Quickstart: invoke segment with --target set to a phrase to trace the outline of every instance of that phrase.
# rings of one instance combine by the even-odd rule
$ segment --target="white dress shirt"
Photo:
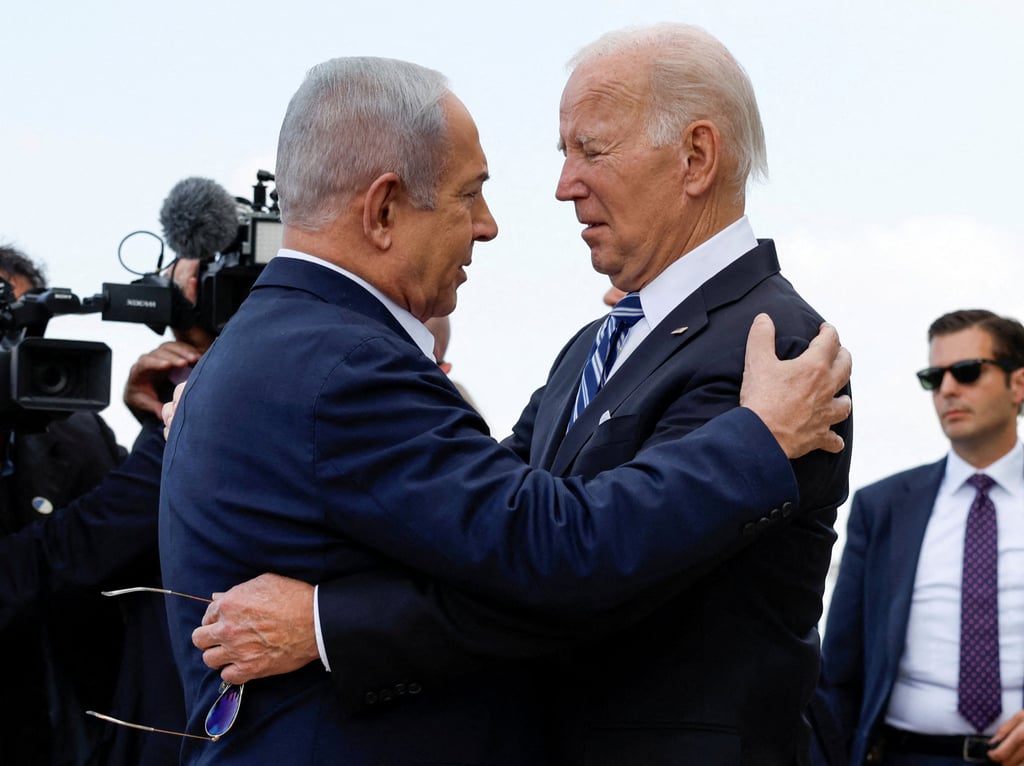
[[[424,354],[433,361],[434,337],[427,327],[410,313],[360,277],[328,261],[297,251],[281,248],[276,257],[292,258],[316,264],[340,273],[363,287],[382,303],[411,337]],[[318,594],[318,584],[314,589],[314,622],[317,645],[321,660],[326,670],[331,671],[323,639],[319,615]]]
[[[608,374],[608,379],[616,372],[625,360],[666,316],[705,282],[758,245],[748,218],[743,216],[705,242],[672,263],[651,282],[639,291],[640,300],[644,315],[628,332],[624,344]]]
[[[997,482],[988,493],[996,508],[998,529],[998,583],[1000,665],[1002,690],[1002,713],[986,732],[991,734],[1024,705],[1024,522],[1024,448],[1018,440],[1013,450],[980,472],[951,451],[947,459],[946,470],[923,540],[914,586],[904,648],[886,716],[888,725],[924,734],[973,734],[973,727],[957,713],[958,696],[960,613],[963,546],[967,514],[977,491],[965,481],[976,473],[985,473]]]

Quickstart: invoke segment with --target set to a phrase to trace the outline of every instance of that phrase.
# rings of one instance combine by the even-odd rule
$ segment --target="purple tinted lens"
[[[219,737],[228,731],[234,723],[240,707],[244,686],[227,685],[223,690],[218,698],[211,707],[206,717],[205,726],[208,735]]]

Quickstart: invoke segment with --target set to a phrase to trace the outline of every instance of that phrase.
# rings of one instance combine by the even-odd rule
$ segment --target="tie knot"
[[[616,303],[611,312],[611,316],[627,327],[631,327],[643,317],[643,312],[640,301],[640,297],[638,292],[631,292],[626,295]]]
[[[979,473],[970,477],[970,478],[966,481],[980,493],[986,493],[995,485],[996,481],[986,474]]]

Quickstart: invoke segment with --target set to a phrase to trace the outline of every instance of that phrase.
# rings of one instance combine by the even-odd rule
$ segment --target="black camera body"
[[[42,337],[49,319],[55,314],[88,313],[77,296],[63,287],[27,293],[18,300],[13,300],[13,291],[7,282],[0,279],[0,415],[0,429],[22,431],[42,431],[51,420],[65,418],[75,411],[100,411],[109,405],[112,354],[108,346],[99,342],[46,339]]]

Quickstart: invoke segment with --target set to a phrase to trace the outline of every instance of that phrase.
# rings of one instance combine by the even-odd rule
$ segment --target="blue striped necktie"
[[[643,317],[639,294],[633,291],[621,299],[606,318],[595,339],[590,358],[584,368],[569,426],[576,420],[606,381],[608,372],[612,368],[620,350],[625,342],[627,331]]]

